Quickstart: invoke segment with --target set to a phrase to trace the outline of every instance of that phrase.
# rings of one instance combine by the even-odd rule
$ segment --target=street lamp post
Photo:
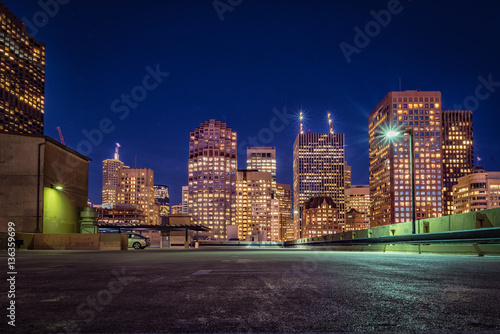
[[[411,176],[411,183],[412,205],[412,234],[416,234],[416,213],[415,206],[416,208],[415,199],[415,174],[414,151],[414,133],[412,127],[401,132],[395,131],[388,131],[385,136],[388,138],[398,137],[403,134],[408,134],[410,138],[410,158],[411,168],[410,172]]]

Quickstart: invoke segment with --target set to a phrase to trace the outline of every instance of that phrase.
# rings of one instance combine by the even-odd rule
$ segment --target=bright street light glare
[[[386,134],[386,136],[387,138],[396,137],[400,135],[400,133],[396,131],[391,131],[393,130],[389,131]]]

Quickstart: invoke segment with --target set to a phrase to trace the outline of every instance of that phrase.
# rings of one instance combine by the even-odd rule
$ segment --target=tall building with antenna
[[[304,203],[311,198],[321,196],[331,197],[339,210],[339,219],[343,224],[345,209],[344,191],[345,185],[344,173],[345,163],[345,135],[333,133],[333,128],[329,116],[329,133],[303,133],[303,115],[300,111],[300,132],[296,138],[293,149],[293,197],[294,223],[297,228],[301,229],[303,222]]]
[[[119,152],[120,144],[116,143],[115,151],[113,159],[108,159],[103,161],[103,170],[102,193],[102,206],[105,208],[111,208],[117,205],[117,194],[118,188],[120,181],[119,179],[120,169],[124,167],[124,163],[119,160]]]

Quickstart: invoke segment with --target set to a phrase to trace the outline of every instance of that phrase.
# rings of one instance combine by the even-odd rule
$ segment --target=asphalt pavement
[[[207,249],[174,250],[164,249],[147,249],[136,251],[20,251],[16,254],[15,297],[15,327],[8,325],[8,281],[2,297],[3,320],[0,333],[220,333],[319,332],[476,333],[500,333],[500,257],[321,251],[289,249]],[[0,258],[7,265],[7,258],[4,252]]]

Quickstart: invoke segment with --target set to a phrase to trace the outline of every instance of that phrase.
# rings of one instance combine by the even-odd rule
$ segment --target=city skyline
[[[211,2],[196,2],[198,6],[176,3],[160,4],[147,0],[141,8],[135,7],[126,0],[118,6],[108,3],[99,4],[99,11],[83,3],[71,2],[60,6],[43,26],[36,26],[35,38],[46,45],[46,72],[45,135],[58,139],[57,126],[61,127],[67,145],[83,154],[87,147],[78,145],[84,141],[89,141],[91,152],[89,196],[92,203],[100,203],[102,161],[113,157],[114,142],[121,142],[121,160],[131,166],[137,160],[137,166],[155,170],[155,181],[169,186],[172,192],[171,203],[181,203],[181,188],[187,182],[188,133],[201,122],[213,118],[228,123],[238,134],[238,146],[276,146],[278,182],[292,184],[292,143],[298,131],[298,111],[303,108],[305,116],[304,130],[328,131],[326,111],[332,112],[334,131],[346,134],[346,160],[352,167],[352,184],[368,184],[368,148],[367,115],[388,92],[402,90],[442,91],[442,110],[474,109],[474,154],[480,156],[485,170],[499,170],[499,140],[492,129],[499,117],[494,113],[500,101],[496,56],[500,50],[492,37],[498,29],[494,17],[498,4],[454,5],[453,15],[442,15],[449,7],[444,3],[433,4],[432,12],[425,3],[400,1],[401,10],[392,15],[388,24],[379,29],[366,46],[356,46],[356,27],[363,31],[368,23],[376,22],[372,13],[387,10],[387,1],[336,4],[291,2],[285,6],[266,2],[245,2],[224,13],[222,22]],[[1,1],[17,16],[35,24],[34,15],[45,10],[35,2]],[[147,98],[125,111],[126,104],[120,102],[121,93],[131,95],[133,89],[142,85],[147,75],[146,87],[157,87],[147,91]],[[111,11],[124,18],[135,17],[137,22],[115,20],[111,30],[107,15]],[[340,46],[343,42],[356,47],[358,52],[352,53],[348,61]],[[94,137],[95,145],[83,135],[103,126],[107,132]],[[245,152],[238,148],[239,168],[244,168]],[[469,18],[466,26],[458,23],[461,16]],[[392,52],[384,52],[393,46],[396,39],[398,43]],[[418,33],[407,27],[420,25]],[[466,52],[457,52],[463,46],[470,46]],[[112,123],[101,125],[102,119],[109,119]],[[116,112],[110,107],[117,99]],[[426,26],[421,25],[422,16],[426,18]],[[451,58],[448,50],[457,50]],[[257,145],[250,139],[257,138]]]

